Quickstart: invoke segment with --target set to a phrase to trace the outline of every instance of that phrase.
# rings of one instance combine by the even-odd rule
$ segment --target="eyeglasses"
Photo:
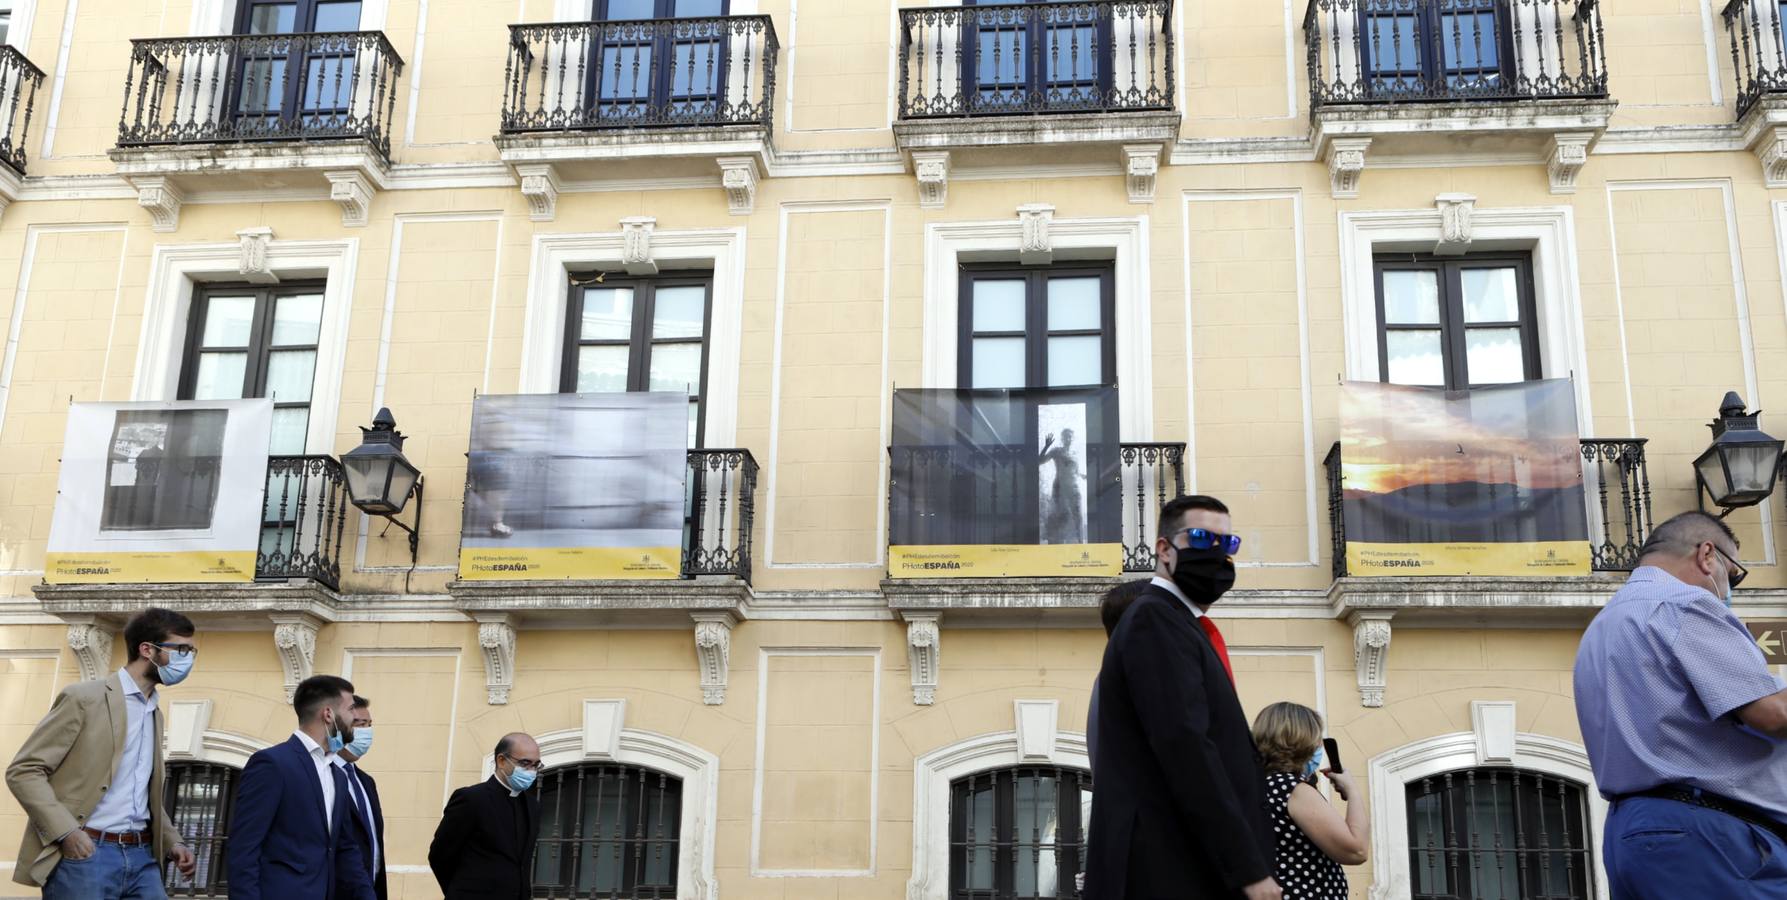
[[[515,766],[532,771],[538,771],[542,765],[541,761],[511,757],[505,757],[510,759]]]
[[[1715,544],[1711,544],[1712,548],[1727,562],[1729,569],[1729,586],[1735,590],[1747,576],[1747,569],[1733,557]]]
[[[173,653],[185,655],[196,655],[197,649],[194,645],[183,643],[173,643],[151,642],[156,647],[168,650]]]
[[[1241,545],[1241,537],[1198,528],[1188,528],[1174,534],[1174,539],[1182,536],[1187,540],[1181,549],[1204,550],[1221,548],[1226,555],[1232,556],[1239,552]],[[1180,546],[1176,541],[1174,546]]]

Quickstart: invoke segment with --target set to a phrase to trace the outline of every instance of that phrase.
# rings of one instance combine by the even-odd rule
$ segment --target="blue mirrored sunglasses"
[[[1205,550],[1220,548],[1227,555],[1232,556],[1238,553],[1241,546],[1241,538],[1234,535],[1224,534],[1199,528],[1188,528],[1176,534],[1186,538],[1184,549]]]

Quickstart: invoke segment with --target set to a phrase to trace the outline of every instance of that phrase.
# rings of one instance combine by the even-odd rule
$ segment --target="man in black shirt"
[[[540,767],[540,751],[534,739],[525,733],[512,733],[503,737],[495,749],[495,772],[489,780],[456,790],[448,801],[429,851],[429,864],[448,900],[525,900],[530,897],[533,854],[540,824],[540,803],[538,792],[531,789]]]

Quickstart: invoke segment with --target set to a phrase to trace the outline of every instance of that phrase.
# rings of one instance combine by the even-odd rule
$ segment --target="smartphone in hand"
[[[1327,767],[1332,773],[1344,773],[1341,762],[1336,741],[1332,738],[1324,738],[1323,742]]]

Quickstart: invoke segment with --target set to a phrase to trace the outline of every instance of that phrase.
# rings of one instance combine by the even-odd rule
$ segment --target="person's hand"
[[[1054,434],[1050,434],[1045,437],[1045,440],[1043,446],[1043,451],[1046,452],[1051,447],[1054,442],[1055,438]]]
[[[179,873],[184,877],[189,879],[193,877],[196,872],[196,857],[191,849],[182,843],[173,847],[168,856],[173,860]]]
[[[95,853],[96,849],[91,837],[82,830],[77,828],[59,842],[62,854],[65,859],[82,860],[89,858]]]
[[[1354,791],[1354,784],[1350,773],[1336,773],[1324,768],[1321,773],[1329,779],[1340,799],[1349,801]]]
[[[1267,878],[1258,882],[1245,886],[1243,890],[1244,897],[1248,900],[1282,900],[1283,895],[1280,887],[1274,879]]]

